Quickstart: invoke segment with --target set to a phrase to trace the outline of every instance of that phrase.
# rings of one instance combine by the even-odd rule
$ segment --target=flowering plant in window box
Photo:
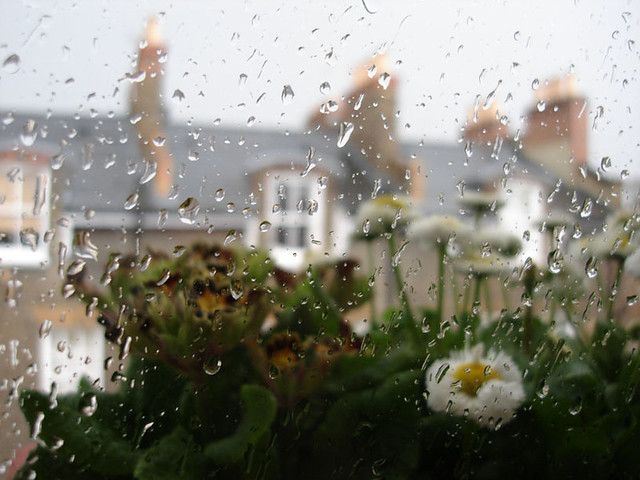
[[[633,478],[640,469],[637,447],[640,442],[640,359],[635,332],[614,307],[619,285],[600,281],[590,297],[577,288],[555,288],[561,277],[570,282],[569,266],[556,265],[560,255],[551,256],[548,269],[517,257],[514,246],[491,245],[491,237],[454,221],[436,219],[406,230],[411,242],[421,235],[436,252],[437,287],[429,305],[411,299],[401,255],[407,243],[397,242],[398,204],[391,215],[363,219],[379,231],[367,233],[368,243],[382,242],[397,291],[397,301],[379,316],[374,311],[376,278],[349,260],[313,265],[295,275],[275,268],[263,251],[194,245],[178,259],[154,253],[144,259],[126,257],[102,279],[107,288],[97,288],[80,275],[73,277],[77,296],[100,311],[99,321],[129,367],[113,376],[121,385],[117,393],[106,393],[84,381],[76,394],[54,396],[34,391],[22,391],[21,406],[39,442],[16,478],[138,479],[435,478]],[[638,275],[633,254],[626,263],[613,259],[617,283],[626,269]],[[369,330],[356,332],[348,320],[356,311],[369,318]],[[445,311],[445,294],[456,300],[452,313]],[[515,291],[520,295],[516,305],[509,305]],[[574,256],[561,257],[567,265]],[[634,245],[632,235],[624,245]]]

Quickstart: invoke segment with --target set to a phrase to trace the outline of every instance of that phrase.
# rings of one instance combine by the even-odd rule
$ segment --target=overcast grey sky
[[[340,0],[318,2],[212,1],[69,1],[3,0],[0,30],[0,109],[88,114],[90,109],[125,113],[130,85],[124,76],[135,71],[137,48],[148,17],[159,13],[168,53],[164,86],[172,119],[212,125],[218,117],[222,126],[246,125],[248,117],[256,117],[254,128],[302,129],[309,115],[322,103],[348,92],[356,69],[375,62],[380,51],[389,55],[389,73],[399,80],[398,134],[408,141],[456,141],[477,95],[485,96],[495,89],[501,112],[507,115],[514,131],[521,126],[524,112],[535,105],[532,84],[575,71],[579,92],[589,99],[591,162],[596,166],[603,155],[612,157],[614,176],[628,168],[633,176],[640,176],[639,149],[640,104],[639,55],[640,9],[634,1],[556,0],[519,1],[456,0],[445,2],[422,1]],[[281,100],[283,85],[290,85],[296,95],[286,106]],[[185,94],[182,102],[171,99],[177,89]],[[320,92],[320,85],[328,81],[331,91]]]

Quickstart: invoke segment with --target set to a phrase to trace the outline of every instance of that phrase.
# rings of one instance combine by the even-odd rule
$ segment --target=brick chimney
[[[404,184],[406,168],[402,161],[401,154],[397,141],[395,129],[396,95],[398,80],[390,72],[386,55],[377,56],[373,63],[361,66],[353,75],[354,83],[353,89],[339,102],[337,112],[326,115],[321,113],[313,115],[310,120],[312,128],[335,130],[341,122],[353,123],[354,129],[346,146],[352,150],[358,152],[378,170],[399,185]]]
[[[578,166],[586,165],[587,155],[587,121],[586,100],[576,94],[576,81],[572,74],[550,81],[536,91],[537,105],[529,111],[527,118],[527,128],[523,140],[523,147],[527,155],[552,171],[561,174],[569,175],[576,171]]]
[[[467,120],[467,124],[462,135],[465,141],[486,146],[491,146],[497,141],[503,141],[508,138],[509,134],[508,128],[500,120],[499,107],[497,103],[493,102],[485,108],[477,103],[470,111]]]
[[[141,153],[147,162],[156,165],[157,172],[154,181],[154,192],[160,196],[167,196],[170,190],[172,179],[172,160],[166,143],[153,140],[166,138],[164,122],[165,116],[162,99],[161,80],[163,73],[160,57],[166,52],[160,36],[160,28],[156,18],[151,18],[147,24],[144,41],[140,49],[137,68],[139,72],[143,72],[145,78],[134,84],[131,94],[131,113],[133,117],[140,116],[140,120],[135,124],[138,136]]]

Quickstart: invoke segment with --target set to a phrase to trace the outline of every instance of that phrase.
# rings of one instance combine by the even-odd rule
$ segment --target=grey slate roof
[[[0,151],[21,148],[20,131],[30,118],[36,120],[38,136],[30,149],[54,155],[62,153],[64,161],[55,175],[62,209],[76,214],[77,221],[82,222],[84,212],[91,210],[95,213],[89,224],[97,229],[103,224],[145,217],[146,228],[154,228],[159,211],[165,209],[174,221],[173,228],[189,228],[177,221],[176,212],[179,206],[188,196],[198,199],[201,214],[233,228],[243,228],[242,210],[251,205],[252,175],[258,171],[290,168],[304,169],[310,147],[314,149],[315,174],[320,171],[329,176],[339,193],[334,200],[340,202],[348,212],[353,213],[361,200],[369,198],[376,180],[381,179],[381,193],[399,191],[382,171],[374,171],[364,158],[347,146],[339,150],[333,135],[322,131],[295,133],[269,130],[169,125],[166,142],[174,162],[173,182],[178,188],[170,198],[161,198],[153,193],[152,182],[140,185],[146,164],[139,153],[136,129],[127,118],[86,118],[53,116],[49,118],[17,114],[0,113]],[[425,201],[417,206],[425,215],[434,213],[453,214],[459,210],[459,186],[463,184],[465,191],[478,190],[492,184],[498,187],[506,164],[510,165],[509,178],[531,177],[553,189],[556,180],[543,168],[530,161],[510,142],[505,142],[497,154],[484,146],[474,146],[472,155],[468,158],[463,144],[401,144],[402,158],[419,160],[425,184]],[[126,200],[136,192],[139,196],[139,206],[129,210],[125,209]],[[224,189],[224,197],[221,201],[215,197],[219,189]],[[228,203],[234,203],[234,212],[228,211]]]

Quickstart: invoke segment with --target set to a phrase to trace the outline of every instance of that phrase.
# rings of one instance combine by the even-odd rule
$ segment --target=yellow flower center
[[[476,396],[477,392],[484,383],[494,379],[500,379],[500,376],[487,365],[486,365],[476,361],[460,365],[453,373],[453,377],[461,390],[470,396]]]
[[[405,208],[406,204],[402,201],[394,198],[390,195],[383,195],[375,198],[372,203],[378,207],[387,207],[385,206],[396,208],[394,209]]]

